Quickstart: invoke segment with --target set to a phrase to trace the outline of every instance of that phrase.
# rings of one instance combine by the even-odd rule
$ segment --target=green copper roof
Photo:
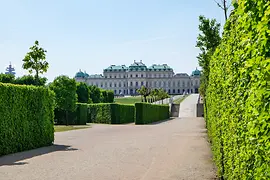
[[[85,73],[83,73],[80,69],[79,72],[76,73],[75,78],[82,78],[86,77]]]
[[[136,62],[134,59],[134,63],[129,66],[129,70],[132,71],[146,71],[147,69],[147,67],[144,63],[143,64],[141,59],[140,62]]]
[[[192,72],[192,76],[200,76],[201,75],[201,71],[196,68],[197,69]]]
[[[103,70],[106,72],[107,71],[126,71],[128,68],[124,65],[112,65],[107,68]]]
[[[147,69],[150,71],[162,71],[171,70],[173,69],[166,64],[158,65],[154,64]]]

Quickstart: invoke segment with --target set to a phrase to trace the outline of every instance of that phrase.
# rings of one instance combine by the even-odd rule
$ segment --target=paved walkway
[[[182,103],[181,101],[179,113],[179,117],[196,117],[196,105],[198,101],[199,95],[200,94],[190,94]]]
[[[3,180],[102,180],[203,180],[210,180],[215,178],[215,171],[211,159],[211,154],[207,139],[204,120],[201,118],[178,118],[172,120],[151,125],[138,126],[132,125],[94,125],[93,128],[67,132],[55,133],[55,146],[42,148],[21,153],[5,156],[0,158],[0,179]]]

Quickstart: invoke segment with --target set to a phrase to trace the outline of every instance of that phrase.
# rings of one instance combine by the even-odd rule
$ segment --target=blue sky
[[[173,68],[175,72],[185,72],[189,73],[198,66],[196,57],[200,51],[195,46],[198,33],[198,15],[204,15],[210,18],[216,18],[218,22],[224,23],[224,16],[222,11],[217,6],[213,0],[75,0],[49,0],[45,1],[37,0],[0,0],[0,72],[4,72],[6,67],[10,61],[16,66],[17,77],[28,73],[21,68],[24,55],[28,52],[29,47],[33,45],[35,40],[39,41],[42,47],[48,51],[47,56],[47,60],[50,65],[48,72],[44,75],[51,81],[58,75],[66,75],[73,77],[79,69],[86,70],[89,74],[102,73],[103,69],[112,64],[120,65],[124,64],[129,65],[135,60],[142,60],[146,65],[166,63]]]

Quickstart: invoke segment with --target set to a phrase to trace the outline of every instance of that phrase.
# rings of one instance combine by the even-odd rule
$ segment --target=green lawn
[[[141,97],[139,96],[137,97],[127,97],[119,98],[115,98],[115,103],[124,104],[134,104],[140,102],[141,102]]]
[[[84,125],[76,126],[74,126],[70,125],[72,126],[59,125],[55,125],[54,128],[55,132],[60,132],[74,130],[83,129],[92,127],[90,125],[86,125],[82,126]]]

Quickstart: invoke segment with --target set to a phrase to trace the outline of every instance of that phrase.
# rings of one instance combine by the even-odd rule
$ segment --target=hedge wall
[[[122,124],[131,123],[135,121],[135,106],[133,105],[115,104],[111,104],[112,112],[112,124]]]
[[[168,119],[170,117],[169,114],[169,106],[167,105],[159,105],[144,103],[136,103],[135,105],[136,113],[135,124],[147,124],[155,122],[162,120]]]
[[[101,103],[97,104],[89,104],[88,107],[88,121],[86,122],[93,123],[98,123],[111,124],[112,115],[111,110],[111,104],[107,103],[109,104],[104,103]]]
[[[73,112],[69,111],[68,112],[68,125],[86,125],[87,120],[88,116],[88,104],[84,103],[76,103],[76,111]],[[66,112],[62,110],[60,110],[56,108],[54,111],[55,115],[55,123],[58,125],[66,125]]]
[[[46,88],[30,86],[5,84],[0,83],[0,156],[3,155],[32,149],[44,146],[47,146],[52,144],[54,140],[54,129],[53,125],[54,113],[54,93]]]
[[[222,42],[216,51],[210,63],[210,74],[209,85],[206,96],[207,100],[207,125],[210,139],[212,143],[212,147],[214,154],[214,159],[218,168],[219,176],[225,179],[248,179],[257,180],[270,179],[270,57],[270,1],[264,0],[241,0],[225,25]]]
[[[115,124],[121,124],[134,122],[135,112],[135,106],[133,105],[123,105],[111,103],[105,104],[107,103],[102,103],[98,104],[89,104],[88,107],[88,121],[86,122],[96,123]]]

